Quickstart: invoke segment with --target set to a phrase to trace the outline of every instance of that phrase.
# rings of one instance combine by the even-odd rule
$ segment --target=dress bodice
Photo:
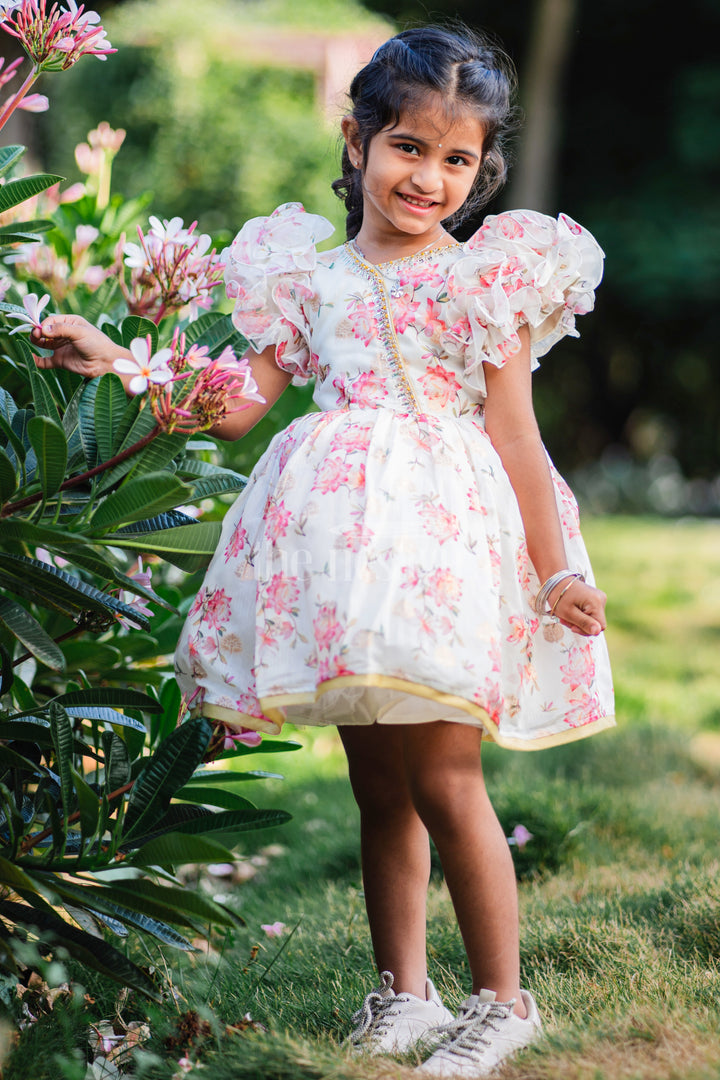
[[[486,395],[483,361],[500,366],[521,347],[517,328],[527,323],[531,333],[533,364],[560,336],[575,333],[574,317],[592,309],[593,291],[602,274],[602,251],[589,233],[564,215],[556,220],[530,211],[516,211],[489,218],[469,241],[430,248],[410,257],[376,265],[365,260],[354,241],[318,254],[315,244],[333,231],[327,220],[307,213],[297,204],[286,204],[269,217],[248,221],[225,254],[227,294],[236,301],[232,320],[258,352],[274,343],[277,363],[301,381],[316,377],[314,400],[320,409],[389,408],[403,412],[480,417]]]

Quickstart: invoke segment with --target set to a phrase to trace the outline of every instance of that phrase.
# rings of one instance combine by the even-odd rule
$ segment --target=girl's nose
[[[411,177],[412,181],[416,187],[426,193],[434,192],[441,185],[440,170],[440,162],[428,155],[418,161]]]

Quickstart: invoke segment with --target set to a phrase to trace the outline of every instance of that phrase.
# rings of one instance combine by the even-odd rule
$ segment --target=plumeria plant
[[[78,154],[88,181],[61,194],[58,175],[15,176],[24,148],[0,148],[0,257],[5,263],[0,310],[0,957],[0,969],[16,977],[37,956],[61,945],[81,961],[154,997],[161,991],[145,971],[102,935],[126,936],[131,929],[183,950],[209,921],[230,926],[239,921],[232,910],[180,887],[173,875],[178,862],[227,862],[243,832],[286,820],[284,811],[258,810],[234,786],[267,774],[206,768],[216,757],[291,749],[298,744],[279,742],[258,746],[259,736],[189,715],[167,667],[178,632],[182,595],[166,570],[197,571],[206,563],[219,541],[219,520],[198,520],[198,510],[242,489],[244,478],[207,460],[208,443],[196,439],[228,413],[258,400],[257,388],[243,356],[245,345],[227,316],[213,309],[223,268],[209,237],[175,219],[137,228],[139,244],[125,240],[148,201],[126,202],[110,192],[111,164],[124,135],[100,123]],[[43,0],[0,1],[0,28],[21,41],[32,69],[0,115],[0,125],[29,98],[28,91],[41,73],[65,70],[86,54],[104,60],[112,52],[98,15],[71,0],[49,5]],[[117,373],[88,381],[66,370],[38,369],[28,333],[56,310],[82,315],[103,330],[118,346],[117,372],[131,376],[128,396]],[[15,63],[0,68],[3,85],[18,71]]]

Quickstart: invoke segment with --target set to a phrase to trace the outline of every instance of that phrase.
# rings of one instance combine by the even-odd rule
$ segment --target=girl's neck
[[[361,228],[353,242],[357,250],[366,261],[373,264],[380,264],[414,256],[432,247],[442,247],[457,243],[455,239],[442,227],[438,228],[436,234],[428,238],[427,234],[420,236],[407,235],[393,237],[392,239],[374,238]]]

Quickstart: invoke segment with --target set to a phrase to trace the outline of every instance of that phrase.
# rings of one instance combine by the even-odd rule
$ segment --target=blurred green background
[[[96,4],[118,53],[104,64],[84,63],[48,85],[50,113],[26,119],[28,138],[41,164],[77,180],[73,149],[101,119],[129,132],[115,166],[114,186],[129,197],[151,188],[153,213],[198,221],[222,246],[249,216],[269,213],[280,201],[297,200],[332,219],[342,239],[342,209],[329,188],[338,171],[338,122],[344,108],[343,88],[374,47],[397,29],[421,22],[460,18],[497,36],[518,66],[524,123],[515,143],[511,183],[488,212],[518,204],[555,214],[562,209],[592,230],[607,253],[606,273],[594,315],[581,321],[582,339],[566,341],[545,359],[535,385],[539,419],[550,453],[591,510],[708,515],[720,512],[720,383],[717,373],[720,208],[716,196],[720,166],[720,63],[716,45],[720,23],[719,0],[687,0],[683,7],[649,0],[490,0],[427,4],[407,0],[207,0],[123,0]],[[309,405],[309,395],[292,390],[249,440],[232,451],[235,464],[247,470],[269,435]]]

